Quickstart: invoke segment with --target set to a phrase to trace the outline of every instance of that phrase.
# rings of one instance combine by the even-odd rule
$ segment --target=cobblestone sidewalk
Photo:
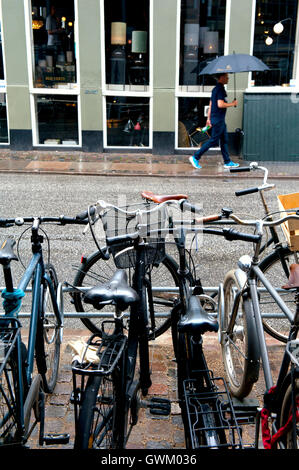
[[[152,361],[152,386],[149,391],[149,397],[156,396],[171,399],[171,414],[165,418],[151,415],[147,409],[140,409],[138,424],[133,427],[127,447],[129,449],[184,449],[184,435],[180,411],[177,400],[176,385],[176,365],[173,359],[173,354],[170,331],[165,333],[151,344],[150,356]],[[74,413],[73,406],[70,402],[70,397],[72,390],[72,378],[71,367],[72,355],[71,348],[67,345],[70,340],[81,338],[88,339],[88,330],[71,330],[65,329],[58,382],[53,394],[47,396],[45,431],[54,433],[65,432],[70,433],[70,441],[68,445],[50,446],[45,446],[41,449],[72,449],[74,441]],[[208,364],[215,376],[224,376],[220,347],[217,334],[209,333],[204,336],[204,349]],[[283,346],[275,340],[268,338],[269,354],[274,376],[278,373]],[[261,371],[259,380],[255,386],[251,396],[259,399],[261,403],[265,386]],[[36,449],[40,447],[36,444],[36,434],[30,442],[30,448]]]

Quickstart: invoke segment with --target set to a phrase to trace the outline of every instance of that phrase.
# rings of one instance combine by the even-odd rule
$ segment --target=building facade
[[[0,147],[18,150],[39,149],[69,149],[97,152],[151,153],[165,155],[177,153],[190,153],[205,137],[198,129],[205,125],[208,105],[215,78],[199,74],[204,66],[217,56],[234,53],[254,54],[269,66],[270,71],[237,74],[231,77],[227,86],[228,100],[233,100],[235,93],[240,106],[227,112],[227,122],[232,152],[237,153],[241,151],[245,159],[276,160],[296,160],[299,156],[298,134],[299,120],[299,59],[298,0],[54,0],[0,0],[1,44],[0,79],[1,95],[0,120]]]

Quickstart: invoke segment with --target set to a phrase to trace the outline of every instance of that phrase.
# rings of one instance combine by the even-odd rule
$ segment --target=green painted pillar
[[[252,0],[231,0],[231,5],[229,25],[228,32],[227,30],[229,49],[228,54],[237,53],[242,53],[249,54],[251,45],[251,31],[253,8],[253,4]],[[240,73],[236,75],[236,97],[238,100],[238,107],[228,109],[226,121],[228,129],[228,132],[234,132],[236,128],[242,128],[243,104],[243,95],[244,91],[248,86],[248,73]],[[228,102],[234,99],[234,79],[232,74],[227,88],[228,94]]]
[[[31,119],[30,106],[28,77],[27,54],[25,28],[25,23],[24,4],[23,0],[2,0],[2,27],[4,54],[6,65],[5,69],[6,73],[7,95],[7,108],[10,132],[10,142],[12,148],[18,146],[17,142],[22,143],[24,148],[31,147],[32,143]]]
[[[103,144],[102,134],[103,128],[102,116],[101,61],[101,29],[100,2],[97,0],[78,0],[78,14],[77,23],[79,39],[79,45],[77,46],[79,51],[79,64],[77,59],[77,66],[79,67],[80,83],[81,107],[82,143],[83,147],[88,150],[89,146],[101,152]]]
[[[175,88],[176,66],[176,43],[177,13],[177,0],[153,0],[153,55],[154,59],[153,68],[153,153],[163,153],[174,147],[175,113]]]

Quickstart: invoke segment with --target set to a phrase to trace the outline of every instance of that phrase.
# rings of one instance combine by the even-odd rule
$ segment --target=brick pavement
[[[176,365],[173,359],[173,354],[170,331],[166,333],[151,343],[152,379],[153,384],[149,391],[149,397],[156,396],[171,399],[171,414],[166,417],[151,416],[147,409],[141,408],[139,416],[139,421],[133,429],[126,448],[131,449],[184,449],[184,435],[180,411],[177,400],[176,385]],[[85,329],[65,329],[62,348],[61,361],[57,385],[53,394],[47,396],[45,432],[66,432],[70,434],[70,442],[66,445],[44,446],[40,449],[72,449],[74,441],[74,413],[73,406],[70,402],[70,396],[72,389],[72,375],[71,370],[72,352],[67,342],[82,337],[87,339],[90,333]],[[217,334],[207,333],[204,338],[204,348],[209,368],[213,371],[215,376],[224,376],[220,347]],[[269,355],[274,376],[278,373],[283,346],[275,340],[268,337]],[[258,398],[262,404],[262,400],[264,388],[264,382],[261,371],[260,377],[251,394],[250,398]],[[28,444],[31,449],[39,448],[37,441],[37,430]],[[248,430],[249,439],[252,443],[253,435],[253,428]]]

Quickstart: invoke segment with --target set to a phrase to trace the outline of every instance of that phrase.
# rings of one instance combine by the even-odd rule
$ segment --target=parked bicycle
[[[76,430],[75,448],[125,448],[131,429],[138,421],[138,410],[140,406],[149,406],[152,413],[167,414],[171,411],[169,400],[156,399],[149,402],[142,400],[140,395],[146,396],[151,383],[148,341],[148,323],[149,315],[146,298],[148,293],[145,273],[157,258],[165,256],[165,243],[163,234],[177,231],[175,220],[166,213],[166,208],[173,205],[178,208],[188,208],[196,214],[198,208],[187,204],[185,200],[178,201],[168,200],[150,209],[127,210],[99,201],[89,213],[99,214],[105,230],[107,247],[112,247],[114,259],[130,258],[134,265],[133,287],[128,286],[124,270],[117,270],[109,282],[84,291],[83,300],[97,309],[108,303],[115,306],[114,319],[103,322],[101,332],[92,335],[85,348],[72,363]],[[180,250],[179,285],[179,300],[172,310],[171,318],[174,349],[178,365],[178,380],[179,396],[186,433],[187,447],[242,447],[241,433],[227,389],[224,384],[220,392],[213,376],[207,367],[202,348],[202,336],[207,331],[216,331],[218,327],[216,319],[209,316],[202,308],[199,297],[190,295],[184,243],[176,235],[176,243]],[[201,229],[206,233],[211,233],[231,239],[257,240],[254,235],[242,234],[226,228],[222,230],[212,229]],[[129,323],[125,323],[125,313],[130,306]],[[186,230],[193,230],[189,219]],[[136,368],[138,353],[140,373]],[[194,413],[189,410],[193,405]],[[182,227],[180,218],[180,233]]]
[[[237,397],[242,399],[248,395],[259,376],[260,361],[261,359],[266,387],[264,402],[263,430],[271,417],[272,430],[267,431],[268,435],[266,446],[273,446],[278,444],[282,448],[298,448],[298,442],[298,377],[298,342],[297,337],[299,325],[299,299],[298,264],[291,265],[290,280],[281,287],[293,293],[296,308],[295,313],[291,311],[275,288],[260,269],[259,259],[264,227],[274,227],[293,219],[299,221],[299,215],[289,215],[274,221],[252,220],[242,220],[234,215],[230,216],[239,224],[255,227],[260,240],[255,246],[254,253],[252,258],[246,255],[241,257],[238,264],[239,268],[228,273],[224,282],[224,308],[220,310],[221,343],[222,347],[223,360],[231,392]],[[277,380],[274,386],[263,327],[262,317],[259,303],[258,280],[262,284],[289,322],[289,332],[288,339]],[[281,284],[285,282],[281,275]],[[256,435],[258,437],[258,429]]]
[[[299,259],[298,252],[290,249],[286,242],[284,237],[282,238],[275,226],[268,226],[269,235],[263,237],[263,242],[260,247],[260,255],[264,254],[267,248],[272,247],[271,252],[260,258],[260,269],[265,274],[272,284],[278,288],[283,276],[286,282],[290,275],[289,266],[293,263],[298,263]],[[278,308],[272,298],[264,288],[259,290],[261,309],[262,307],[263,324],[265,331],[273,337],[283,342],[287,342],[288,338],[288,321]],[[265,215],[263,220],[269,221],[273,220],[273,216],[280,211],[270,211],[268,204],[265,198],[265,192],[274,189],[276,185],[268,183],[268,169],[255,162],[251,162],[249,166],[240,167],[236,169],[231,169],[230,173],[251,172],[263,172],[263,182],[261,185],[237,191],[235,194],[239,197],[255,193],[259,194]],[[283,297],[285,303],[289,305],[293,303],[293,297],[289,292],[280,290],[280,293]],[[258,287],[262,287],[260,281],[258,281]]]
[[[0,368],[1,377],[0,386],[0,446],[25,445],[37,424],[39,424],[39,445],[66,443],[69,437],[65,434],[45,434],[44,427],[45,393],[52,393],[56,384],[59,364],[63,325],[62,294],[62,284],[58,282],[57,276],[54,266],[50,263],[46,263],[43,256],[43,245],[45,234],[40,225],[50,223],[62,224],[69,223],[79,223],[73,219],[49,217],[27,217],[19,218],[0,219],[0,227],[30,225],[32,256],[19,283],[17,288],[14,288],[13,276],[11,266],[12,261],[18,261],[18,257],[14,251],[15,242],[14,238],[8,238],[3,244],[0,251],[0,262],[4,273],[5,288],[2,292],[4,312],[0,319],[0,351],[1,355]],[[18,315],[22,306],[22,300],[31,281],[32,289],[31,312],[27,345],[23,342],[21,334],[22,330]]]
[[[178,265],[174,258],[166,251],[162,259],[156,258],[151,265],[151,269],[145,273],[146,278],[147,300],[151,314],[151,322],[149,326],[149,338],[152,339],[158,337],[170,327],[170,311],[174,304],[179,281],[177,273]],[[128,257],[114,257],[117,248],[106,246],[101,244],[95,240],[97,250],[89,256],[82,256],[81,263],[77,268],[76,274],[72,286],[86,289],[99,284],[108,282],[115,271],[115,268],[126,270],[129,285],[133,285],[133,278],[135,266]],[[93,306],[84,302],[82,298],[84,294],[83,289],[72,292],[72,297],[76,311],[86,313],[85,317],[81,317],[84,324],[92,333],[100,333],[102,319],[89,317],[88,319],[88,314],[96,312]],[[146,191],[141,194],[145,201],[143,202],[120,207],[125,210],[149,210],[157,203],[161,202],[165,199],[187,199],[186,195],[180,194],[164,196],[155,195],[148,191]],[[88,220],[88,212],[84,211],[76,217],[79,220]],[[113,309],[108,306],[101,306],[101,309],[106,311],[112,314]],[[189,274],[191,281],[191,270]]]
[[[178,274],[177,250],[173,241],[165,241],[165,254],[159,261],[157,258],[146,273],[146,283],[148,308],[151,313],[149,329],[149,339],[156,338],[168,330],[171,324],[170,312],[176,301],[178,294],[179,279]],[[97,313],[93,306],[83,302],[84,290],[100,283],[108,282],[113,274],[116,268],[125,269],[127,274],[129,284],[132,285],[134,266],[128,258],[114,258],[115,248],[103,246],[96,242],[97,250],[88,257],[83,256],[72,285],[81,289],[71,293],[75,308],[79,315],[83,312],[86,316],[81,318],[83,323],[92,333],[100,333],[102,319],[87,315]],[[176,194],[166,195],[156,194],[151,191],[143,191],[141,195],[145,202],[132,204],[121,208],[125,210],[150,210],[156,205],[169,200],[176,200],[189,199],[186,194]],[[188,255],[188,276],[190,284],[194,287],[196,293],[201,296],[202,303],[206,293],[199,276],[196,275],[196,267],[192,256]],[[223,209],[221,213],[206,217],[202,221],[207,224],[216,221],[227,219],[231,211],[230,209]],[[211,298],[215,295],[210,293],[206,297],[206,301],[215,313],[217,310],[217,302]],[[88,212],[84,211],[77,216],[78,220],[87,220]],[[101,310],[112,314],[113,310],[106,306],[101,306]]]

